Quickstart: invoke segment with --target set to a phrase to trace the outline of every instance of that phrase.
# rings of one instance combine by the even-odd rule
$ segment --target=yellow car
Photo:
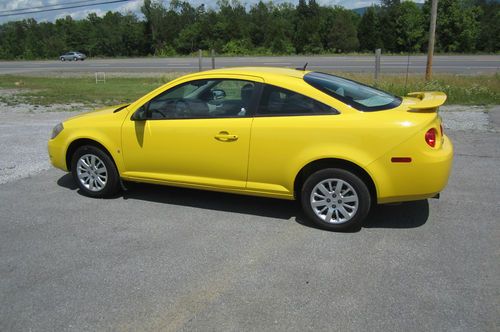
[[[112,107],[74,117],[56,126],[48,143],[50,159],[55,167],[71,172],[82,192],[95,198],[116,194],[124,181],[142,182],[286,199],[300,201],[306,215],[320,227],[335,230],[360,228],[372,205],[424,199],[436,196],[446,186],[452,163],[453,151],[452,142],[444,135],[437,109],[446,101],[446,95],[440,92],[417,92],[401,98],[362,84],[333,75],[303,70],[252,67],[248,68],[231,68],[201,72],[178,78],[149,93],[131,104]]]

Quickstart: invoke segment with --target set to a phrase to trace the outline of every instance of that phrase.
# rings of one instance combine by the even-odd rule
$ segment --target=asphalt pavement
[[[54,169],[35,172],[22,179],[10,179],[0,187],[0,331],[165,330],[207,331],[214,330],[247,331],[498,331],[500,326],[499,204],[500,200],[500,140],[497,108],[495,112],[466,115],[478,125],[463,128],[460,121],[445,130],[455,143],[455,158],[450,182],[440,198],[375,208],[361,231],[350,233],[334,233],[317,229],[307,222],[294,202],[148,185],[136,185],[114,199],[92,199],[81,195],[68,174]],[[442,114],[446,122],[451,123],[465,113],[452,109]],[[14,143],[11,154],[21,151]]]
[[[101,59],[90,59],[83,61],[68,61],[62,62],[58,60],[44,61],[0,61],[0,74],[41,74],[45,75],[71,73],[92,73],[96,72],[119,73],[156,73],[179,72],[190,72],[199,70],[198,57],[160,58],[150,57],[151,58]],[[307,63],[309,69],[321,71],[350,72],[359,72],[366,73],[374,72],[375,60],[374,56],[279,56],[257,57],[217,57],[215,61],[217,68],[241,66],[269,66],[297,68],[302,67]],[[433,63],[433,71],[437,73],[470,74],[490,74],[500,71],[500,55],[465,55],[445,56],[435,55]],[[381,73],[406,73],[407,66],[410,73],[425,73],[427,56],[411,56],[408,64],[408,56],[381,56]],[[202,69],[211,69],[211,58],[204,57],[202,63]]]

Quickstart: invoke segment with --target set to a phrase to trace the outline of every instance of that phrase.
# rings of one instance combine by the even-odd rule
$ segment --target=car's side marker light
[[[410,163],[412,161],[411,157],[392,157],[391,160],[391,162],[396,163]]]

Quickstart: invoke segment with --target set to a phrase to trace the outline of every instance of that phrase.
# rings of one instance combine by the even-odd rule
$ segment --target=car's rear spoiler
[[[413,92],[408,94],[408,96],[413,97],[420,99],[420,101],[413,105],[409,105],[410,111],[424,111],[431,112],[436,110],[440,106],[444,104],[447,98],[446,93],[435,91],[430,92]]]

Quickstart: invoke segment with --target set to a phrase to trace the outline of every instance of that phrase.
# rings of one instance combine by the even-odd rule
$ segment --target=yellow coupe
[[[453,152],[452,143],[443,133],[438,107],[446,101],[446,95],[440,92],[416,92],[402,98],[338,76],[304,70],[256,68],[231,68],[195,73],[178,78],[149,93],[131,104],[112,107],[73,117],[56,126],[48,143],[50,159],[54,166],[71,173],[82,192],[94,198],[115,195],[125,181],[143,182],[286,199],[299,199],[306,215],[320,227],[335,230],[343,230],[361,226],[371,207],[378,204],[424,199],[436,196],[446,185],[452,164]]]

